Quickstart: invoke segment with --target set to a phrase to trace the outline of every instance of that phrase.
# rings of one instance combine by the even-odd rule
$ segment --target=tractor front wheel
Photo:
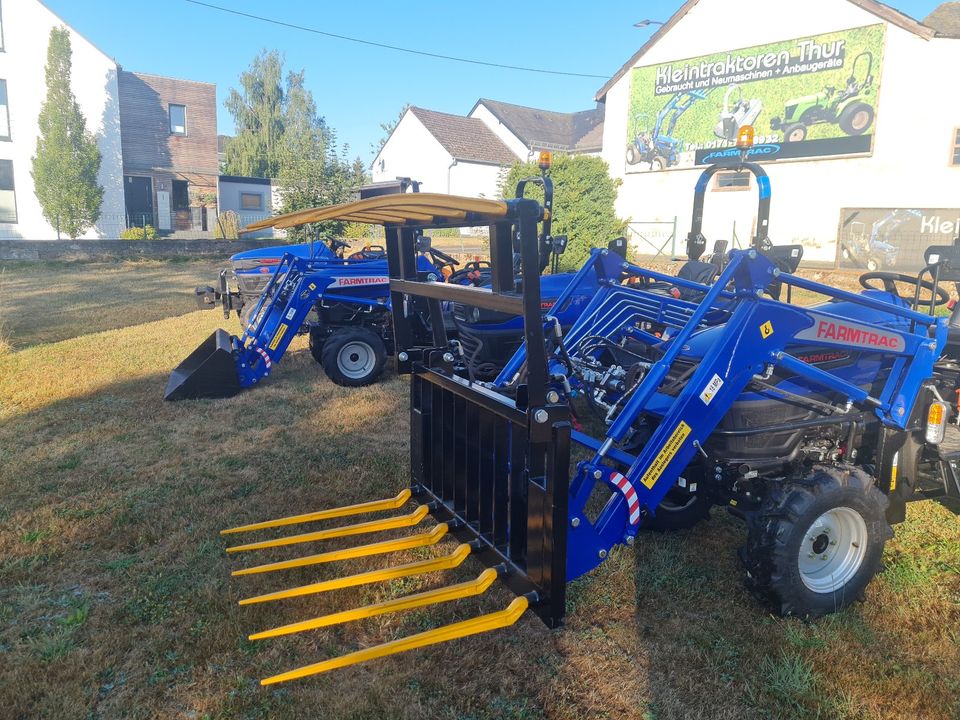
[[[838,120],[838,125],[846,134],[855,136],[864,134],[872,125],[874,118],[874,108],[868,104],[860,102],[856,102],[848,106],[842,111]]]
[[[312,356],[317,363],[323,365],[323,359],[322,352],[327,336],[319,327],[311,327],[309,334],[309,348]]]
[[[802,123],[794,123],[784,127],[784,138],[785,142],[800,142],[806,139],[807,133],[807,126]]]
[[[357,387],[370,384],[377,380],[382,372],[386,357],[386,350],[383,340],[372,330],[361,327],[348,327],[336,331],[325,341],[321,354],[321,363],[327,376],[336,384],[348,387]]]
[[[773,487],[762,508],[751,518],[747,545],[741,551],[741,558],[746,568],[746,584],[753,593],[780,614],[811,618],[835,612],[862,598],[866,586],[880,569],[884,545],[894,534],[885,517],[888,500],[869,475],[860,469],[848,466],[844,468],[817,467],[804,479]]]

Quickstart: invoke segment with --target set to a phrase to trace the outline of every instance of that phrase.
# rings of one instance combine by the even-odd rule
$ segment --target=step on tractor
[[[806,139],[809,127],[818,124],[837,124],[844,133],[853,136],[861,135],[867,132],[873,124],[875,111],[870,99],[874,92],[873,55],[867,50],[854,57],[850,75],[843,90],[830,85],[815,94],[786,101],[783,118],[773,117],[769,125],[774,132],[781,131],[785,142],[799,142]]]
[[[592,273],[600,289],[576,325],[563,335],[541,306],[537,223],[544,209],[530,198],[501,201],[450,198],[448,207],[383,205],[398,371],[410,380],[410,483],[392,498],[224,529],[226,537],[253,537],[227,549],[232,557],[248,557],[268,548],[309,545],[311,553],[286,560],[248,564],[232,574],[264,584],[240,605],[269,603],[471,565],[479,572],[474,579],[257,632],[252,641],[322,629],[353,621],[482,595],[497,582],[516,594],[502,609],[266,677],[261,684],[280,683],[513,625],[529,611],[553,629],[564,624],[566,584],[599,566],[618,545],[631,545],[645,523],[686,502],[725,504],[746,521],[747,538],[742,554],[748,588],[780,614],[813,617],[842,608],[862,596],[907,501],[939,494],[960,495],[960,437],[954,404],[960,370],[951,328],[960,334],[960,317],[936,317],[934,308],[948,298],[940,283],[960,281],[960,248],[930,247],[921,275],[867,274],[861,294],[843,291],[785,272],[762,227],[752,248],[731,251],[713,284],[659,276],[607,250],[596,250],[572,284]],[[508,389],[456,375],[456,350],[441,321],[444,301],[518,315],[524,319],[523,363]],[[417,265],[416,234],[435,226],[489,226],[492,274],[488,289],[430,281]],[[419,547],[422,559],[325,579],[284,590],[266,584],[289,570],[398,552]],[[590,392],[605,411],[605,430],[597,436],[573,430],[570,399],[576,387]],[[321,541],[426,524],[430,526],[396,537],[324,550]],[[803,308],[777,299],[787,287],[822,294],[828,302]],[[626,274],[690,291],[688,300],[621,282]],[[518,240],[526,281],[517,293],[511,254]],[[330,217],[351,218],[364,206],[344,206]],[[431,335],[422,342],[421,312],[431,318]],[[658,335],[643,329],[652,317],[666,329]],[[699,232],[690,232],[694,256],[703,241]],[[572,445],[582,459],[571,466]],[[914,287],[901,295],[899,282]]]

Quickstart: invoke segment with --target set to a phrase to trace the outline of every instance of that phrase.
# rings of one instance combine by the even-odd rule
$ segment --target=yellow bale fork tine
[[[417,525],[425,519],[429,512],[428,505],[419,505],[415,511],[407,515],[366,522],[269,540],[228,547],[226,551],[231,553],[265,549],[338,538],[387,530],[411,527]]]
[[[495,569],[488,568],[473,580],[412,595],[326,615],[249,635],[249,640],[258,640],[287,635],[331,626],[391,613],[406,611],[421,607],[477,596],[486,592],[499,575]]]
[[[469,556],[471,549],[470,544],[462,543],[451,554],[437,558],[410,563],[333,579],[240,600],[239,605],[247,605],[326,592],[331,590],[368,584],[458,567]]]
[[[242,576],[296,568],[343,560],[354,559],[435,545],[447,534],[449,527],[446,523],[441,523],[428,532],[420,533],[415,535],[306,556],[289,560],[270,563],[234,571],[231,576]]]
[[[393,498],[374,501],[292,516],[221,530],[221,535],[254,531],[310,522],[340,518],[360,514],[399,509],[411,498],[411,489],[405,489]]]
[[[506,609],[420,633],[293,670],[261,680],[261,685],[270,685],[306,677],[419,648],[433,645],[514,625],[528,608],[529,602],[526,597],[521,596],[514,599]]]

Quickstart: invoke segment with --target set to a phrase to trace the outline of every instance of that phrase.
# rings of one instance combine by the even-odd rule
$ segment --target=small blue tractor
[[[656,120],[652,128],[648,126],[648,116],[638,115],[634,120],[633,137],[628,144],[626,152],[626,161],[628,165],[648,163],[651,170],[661,170],[677,165],[679,161],[679,152],[682,142],[672,136],[678,120],[692,105],[708,96],[709,91],[699,90],[678,92],[670,98],[657,115]]]
[[[258,632],[253,641],[337,626],[347,622],[482,595],[497,581],[516,595],[505,608],[267,677],[263,685],[289,681],[422,647],[511,626],[530,610],[552,629],[564,624],[566,584],[599,566],[620,545],[630,545],[647,520],[695,506],[677,526],[689,524],[712,505],[725,505],[746,522],[746,541],[741,552],[748,589],[777,613],[811,618],[841,609],[863,596],[907,501],[945,495],[960,496],[960,435],[955,404],[960,380],[960,309],[947,319],[934,311],[949,298],[941,283],[960,282],[960,246],[929,247],[926,267],[917,277],[883,272],[862,275],[863,292],[853,294],[790,273],[792,253],[771,247],[763,226],[750,250],[730,250],[714,283],[652,274],[608,250],[596,250],[554,305],[556,309],[585,281],[598,287],[576,324],[564,334],[542,306],[538,223],[545,209],[531,198],[496,201],[423,195],[413,200],[392,198],[375,208],[385,229],[398,372],[410,378],[410,484],[391,498],[234,527],[223,534],[271,533],[227,549],[235,558],[264,550],[431,524],[401,537],[318,550],[298,558],[248,565],[233,574],[266,581],[290,570],[419,548],[420,559],[339,577],[326,573],[311,583],[281,590],[264,587],[240,605],[260,604],[447,570],[469,563],[480,571],[474,579]],[[445,301],[520,316],[524,322],[523,359],[504,386],[457,376],[457,345],[446,335],[441,306]],[[429,281],[418,268],[417,235],[429,228],[483,225],[491,228],[490,288]],[[570,404],[586,392],[604,414],[601,432],[574,431]],[[329,209],[326,218],[371,219],[369,200]],[[802,307],[777,299],[793,287],[825,297],[822,304]],[[519,293],[512,258],[515,241],[526,273]],[[272,530],[331,522],[335,524],[278,537]],[[769,201],[769,183],[756,165],[751,170]],[[411,500],[417,504],[403,514],[377,518],[378,513],[404,508]],[[688,292],[685,297],[657,288],[659,282]],[[692,255],[704,243],[695,222]],[[698,191],[720,167],[711,167],[701,176]],[[342,525],[343,519],[367,514],[374,518]],[[571,443],[582,458],[571,467]],[[452,536],[459,544],[445,548],[439,543]],[[430,319],[426,335],[419,307]]]
[[[321,242],[276,248],[265,248],[240,254],[233,257],[239,291],[229,289],[228,270],[221,271],[218,290],[207,286],[195,289],[200,307],[222,307],[226,319],[234,309],[240,314],[243,333],[238,337],[218,329],[172,372],[165,394],[167,400],[228,397],[265,379],[298,332],[308,332],[310,352],[335,384],[353,387],[370,384],[380,377],[386,358],[394,349],[387,264],[383,247],[369,247],[343,258],[344,243],[332,240],[329,247]],[[449,334],[463,341],[458,347],[459,363],[468,374],[486,379],[493,377],[522,342],[522,317],[505,314],[483,314],[450,302],[444,306],[443,321]],[[567,237],[551,235],[553,186],[548,174],[549,156],[544,152],[540,176],[520,180],[516,192],[521,198],[529,185],[543,186],[545,210],[538,241],[541,257],[537,274],[552,265],[554,273],[542,281],[547,292],[558,296],[573,275],[556,273],[557,259],[566,247]],[[419,271],[429,280],[477,286],[489,283],[491,269],[487,261],[472,261],[460,268],[457,260],[432,246],[429,236],[417,235]],[[249,231],[271,227],[288,228],[315,223],[329,208],[296,212],[251,225]],[[585,287],[556,313],[565,329],[574,322],[594,289]],[[392,192],[377,191],[364,198],[375,205]],[[516,286],[523,286],[518,256],[515,252]],[[423,317],[423,332],[429,332],[430,321]],[[613,244],[623,254],[625,240]],[[419,196],[417,184],[412,182],[414,190],[409,196]],[[399,190],[407,188],[402,178]]]

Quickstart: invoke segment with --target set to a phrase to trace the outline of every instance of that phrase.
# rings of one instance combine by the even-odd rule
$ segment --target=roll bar
[[[768,250],[771,246],[768,233],[771,195],[771,186],[768,176],[761,166],[755,163],[743,162],[736,165],[724,164],[712,165],[704,170],[696,183],[691,228],[687,238],[687,254],[690,260],[698,260],[706,249],[707,241],[702,232],[703,211],[707,187],[711,178],[718,172],[733,170],[739,171],[748,170],[756,177],[759,194],[757,217],[757,235],[753,238],[752,246],[759,250]]]

